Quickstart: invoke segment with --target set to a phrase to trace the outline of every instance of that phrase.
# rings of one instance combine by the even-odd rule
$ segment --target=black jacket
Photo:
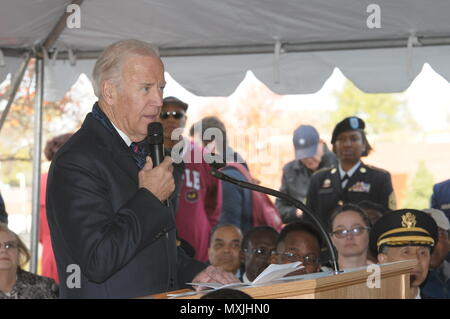
[[[138,188],[138,168],[133,158],[133,154],[116,131],[111,132],[89,113],[80,130],[60,149],[53,161],[49,173],[47,189],[47,211],[53,247],[57,263],[59,277],[61,281],[60,298],[125,298],[136,297],[178,289],[186,282],[191,281],[196,274],[207,266],[186,256],[183,251],[176,246],[175,223],[172,210],[166,207],[150,192],[143,188]],[[80,288],[76,284],[76,271],[78,265],[81,270]]]
[[[342,189],[338,167],[327,168],[317,172],[312,176],[307,198],[307,204],[325,225],[328,226],[328,222],[330,217],[337,206],[347,203],[352,203],[356,204],[363,200],[368,200],[381,205],[388,209],[395,209],[395,198],[390,174],[387,171],[362,163],[348,181],[344,189]]]
[[[286,164],[283,168],[282,182],[280,192],[283,192],[304,203],[306,202],[307,193],[309,188],[311,177],[314,172],[308,169],[301,161],[296,159]],[[296,212],[297,208],[285,200],[277,198],[275,202],[284,223],[288,223],[297,219]],[[325,143],[323,146],[324,153],[318,168],[319,170],[327,167],[331,167],[337,165],[337,160],[335,154],[330,151]]]

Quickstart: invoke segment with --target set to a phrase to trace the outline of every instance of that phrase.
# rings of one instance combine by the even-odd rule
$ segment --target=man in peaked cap
[[[337,162],[335,154],[330,151],[324,141],[320,139],[319,133],[312,125],[301,125],[294,131],[293,138],[293,142],[295,153],[295,159],[287,163],[283,168],[282,185],[280,191],[289,195],[300,201],[305,202],[312,174],[320,169],[336,165]],[[290,203],[282,199],[276,198],[276,205],[282,217],[284,223],[288,223],[296,219],[301,216],[299,210]]]
[[[377,256],[379,263],[385,263],[406,260],[417,260],[417,264],[412,271],[410,279],[411,294],[411,298],[419,299],[425,297],[420,291],[419,287],[425,280],[427,276],[430,263],[430,257],[438,238],[438,228],[436,223],[431,216],[422,211],[411,209],[402,209],[387,213],[372,227],[370,234],[369,247],[373,255]]]
[[[383,206],[386,210],[391,209],[395,209],[395,198],[390,174],[386,171],[366,164],[361,161],[361,158],[368,155],[372,149],[367,139],[364,131],[365,127],[364,121],[356,116],[346,118],[337,124],[332,133],[332,150],[336,155],[338,160],[338,164],[330,168],[320,170],[312,176],[307,197],[307,204],[322,222],[327,226],[332,212],[339,206],[349,203],[358,203],[364,200],[368,200]]]

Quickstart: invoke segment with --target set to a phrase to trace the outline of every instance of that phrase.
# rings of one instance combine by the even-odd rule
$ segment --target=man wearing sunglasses
[[[176,183],[179,190],[176,214],[176,224],[178,236],[188,242],[195,250],[195,258],[203,262],[208,261],[208,245],[209,237],[220,216],[221,202],[221,181],[209,175],[210,167],[203,159],[203,149],[193,142],[183,138],[182,134],[186,125],[188,104],[175,97],[164,97],[159,119],[164,129],[164,147],[171,152],[172,157],[176,163],[177,159],[182,160],[179,166],[174,165],[176,170],[181,169],[180,181]]]

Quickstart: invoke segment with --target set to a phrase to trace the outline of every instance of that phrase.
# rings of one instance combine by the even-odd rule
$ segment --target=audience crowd
[[[449,231],[450,181],[436,184],[429,208],[421,210],[397,209],[390,173],[385,170],[365,164],[362,160],[372,149],[364,131],[366,126],[362,119],[354,116],[343,119],[333,130],[330,150],[315,128],[309,125],[302,125],[293,132],[294,159],[283,168],[282,183],[280,191],[305,204],[328,232],[337,255],[339,270],[346,271],[372,264],[411,259],[418,261],[411,275],[411,298],[450,298]],[[250,173],[244,158],[227,144],[225,125],[216,117],[206,117],[192,127],[188,139],[182,135],[187,119],[188,104],[175,97],[166,97],[163,102],[160,121],[163,125],[166,151],[174,158],[175,193],[170,198],[176,211],[176,225],[179,246],[200,261],[219,267],[235,276],[245,283],[250,283],[271,264],[284,264],[301,261],[301,267],[287,276],[331,271],[330,255],[320,230],[308,214],[284,199],[277,199],[275,205],[270,209],[258,202],[261,197],[253,196],[255,192],[212,177],[205,155],[227,160],[220,171],[240,181],[257,183]],[[28,250],[18,236],[8,228],[6,211],[0,199],[0,298],[58,298],[58,281],[45,212],[45,176],[44,174],[41,221],[41,239],[44,245],[43,274],[53,279],[42,277],[22,270],[29,258]],[[67,134],[48,142],[46,154],[50,160],[59,147],[71,136]],[[206,298],[225,298],[225,290],[204,297]],[[262,215],[271,216],[276,222],[259,222]],[[233,298],[243,297],[238,293],[230,292]]]

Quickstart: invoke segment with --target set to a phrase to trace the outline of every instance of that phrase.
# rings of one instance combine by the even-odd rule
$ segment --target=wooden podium
[[[416,264],[415,260],[403,261],[378,265],[380,283],[379,288],[369,288],[368,280],[373,283],[374,270],[368,272],[367,268],[345,272],[337,275],[322,273],[304,275],[293,281],[281,281],[266,285],[251,287],[245,287],[237,288],[257,299],[370,299],[406,299],[410,298],[410,273]],[[194,295],[182,296],[175,299],[199,299],[204,293],[198,293]],[[154,298],[167,298],[167,294],[161,294],[152,296]]]

